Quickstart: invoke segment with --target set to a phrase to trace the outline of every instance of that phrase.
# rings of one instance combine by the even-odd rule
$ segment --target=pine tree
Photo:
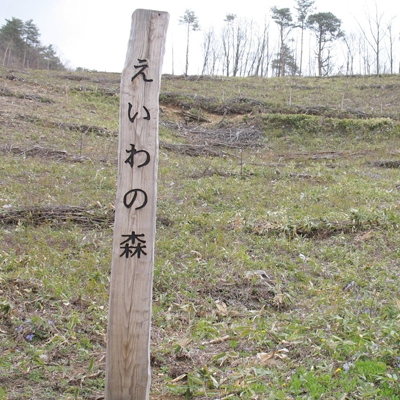
[[[331,57],[329,45],[330,43],[339,38],[344,36],[344,33],[341,29],[341,20],[330,12],[323,12],[310,15],[307,20],[307,25],[315,34],[317,41],[317,51],[318,71],[318,75],[322,76],[325,74],[329,74],[331,67],[330,63]]]
[[[9,20],[6,19],[6,23],[0,28],[0,54],[3,60],[3,66],[11,66],[23,68],[38,68],[45,67],[49,69],[63,69],[65,68],[55,51],[52,45],[47,46],[43,46],[40,41],[40,33],[38,27],[34,24],[32,19],[24,22],[20,19],[14,17]]]
[[[25,47],[25,43],[23,39],[23,29],[24,25],[22,20],[13,17],[11,20],[6,20],[7,23],[0,29],[0,46],[3,52],[3,65],[8,65],[13,64],[13,60],[18,60],[22,58],[24,53]]]
[[[278,9],[276,6],[271,9],[272,13],[272,19],[278,24],[280,32],[280,65],[281,69],[279,75],[284,77],[286,69],[285,70],[286,55],[285,53],[288,47],[286,44],[286,40],[290,32],[294,26],[292,22],[292,17],[291,12],[289,8],[284,8]]]
[[[195,31],[196,31],[200,30],[199,21],[198,23],[198,18],[195,14],[194,11],[188,10],[186,10],[183,16],[180,17],[179,22],[181,24],[186,25],[187,29],[187,39],[186,54],[185,75],[188,75],[189,59],[189,44],[190,30]]]

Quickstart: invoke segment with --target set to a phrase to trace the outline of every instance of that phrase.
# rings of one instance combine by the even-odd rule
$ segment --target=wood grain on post
[[[106,379],[105,399],[110,400],[143,400],[149,398],[151,376],[150,367],[150,339],[156,212],[158,152],[159,94],[160,90],[162,63],[165,49],[165,40],[169,17],[169,13],[149,10],[136,10],[132,16],[132,22],[127,54],[121,80],[120,101],[120,124],[118,158],[118,182],[115,209],[114,241],[113,247],[107,344]]]

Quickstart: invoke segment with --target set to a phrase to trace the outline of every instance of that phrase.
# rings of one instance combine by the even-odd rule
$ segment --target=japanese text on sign
[[[129,234],[122,234],[120,245],[121,252],[120,257],[130,258],[136,256],[139,260],[142,255],[146,256],[147,254],[144,249],[146,249],[146,242],[144,234],[138,234],[133,231]],[[134,144],[130,143],[130,149],[125,150],[129,155],[124,162],[132,168],[140,168],[144,167],[150,163],[150,155],[148,151],[142,149],[137,150]],[[136,205],[135,210],[139,210],[145,207],[148,202],[148,196],[146,192],[140,188],[135,188],[127,191],[123,198],[123,203],[126,208],[129,209],[134,205]],[[151,79],[147,79],[145,71],[148,67],[147,59],[138,59],[138,64],[134,65],[134,68],[138,70],[132,77],[131,80],[132,81],[141,76],[146,83],[154,81]],[[133,105],[128,101],[128,109],[127,115],[130,122],[134,123],[140,112],[136,111],[132,116],[132,111]],[[144,110],[143,119],[146,120],[150,120],[150,111],[143,104],[142,109]],[[136,157],[138,158],[136,166],[135,163]]]

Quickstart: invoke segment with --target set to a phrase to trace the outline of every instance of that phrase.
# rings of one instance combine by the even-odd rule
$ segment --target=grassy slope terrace
[[[400,399],[400,261],[400,169],[400,85],[399,76],[265,79],[253,78],[162,77],[156,261],[154,283],[152,346],[152,399]],[[119,94],[119,74],[0,70],[0,332],[0,399],[101,399],[104,390],[105,350],[114,199],[116,190]]]

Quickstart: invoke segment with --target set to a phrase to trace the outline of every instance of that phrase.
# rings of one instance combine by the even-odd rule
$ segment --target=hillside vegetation
[[[318,78],[220,78],[163,76],[161,96],[157,231],[152,330],[152,399],[400,399],[399,348],[400,278],[400,200],[400,85],[398,75]],[[0,399],[103,399],[108,297],[116,186],[120,74],[0,69],[0,353]]]

